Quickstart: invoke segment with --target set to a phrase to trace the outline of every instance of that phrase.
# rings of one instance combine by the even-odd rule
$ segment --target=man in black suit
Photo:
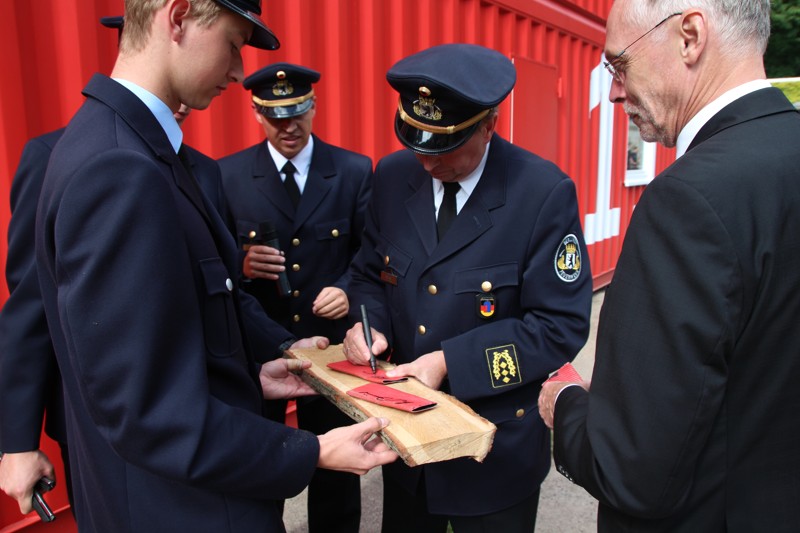
[[[36,224],[36,248],[38,276],[48,324],[64,384],[67,427],[73,473],[75,504],[84,531],[283,531],[276,500],[293,496],[305,487],[317,467],[363,473],[398,456],[370,437],[388,421],[375,419],[318,436],[271,422],[260,415],[262,398],[290,397],[312,392],[292,371],[299,367],[284,359],[272,360],[294,337],[262,314],[251,314],[235,283],[240,259],[232,237],[178,156],[182,135],[172,115],[182,103],[203,110],[218,93],[243,77],[241,51],[245,44],[274,50],[278,41],[261,20],[259,0],[166,0],[158,6],[146,0],[127,0],[120,53],[110,78],[96,74],[84,90],[86,100],[53,150],[42,190]],[[301,340],[300,345],[325,346],[325,339]],[[250,327],[262,318],[260,331]]]
[[[251,104],[255,119],[267,134],[264,141],[219,160],[226,197],[235,221],[237,243],[246,253],[243,262],[244,290],[256,297],[268,315],[299,338],[322,335],[335,344],[341,342],[347,329],[349,263],[360,246],[366,206],[371,185],[372,163],[368,157],[328,144],[311,132],[318,102],[313,87],[320,80],[320,73],[309,68],[288,63],[275,63],[256,71],[244,80],[244,88],[252,92]],[[314,475],[308,491],[308,523],[310,532],[358,532],[360,523],[360,479],[352,474],[319,469]],[[322,397],[297,400],[298,427],[320,434],[350,422],[348,417]],[[268,407],[271,419],[285,421],[286,401],[270,401]],[[267,245],[265,231],[266,223],[273,229],[280,248]],[[284,276],[290,288],[288,294],[279,291],[278,273]]]
[[[617,0],[610,12],[605,54],[614,79],[609,99],[623,105],[646,139],[677,147],[678,159],[649,184],[635,210],[600,318],[594,372],[590,390],[561,383],[545,385],[538,402],[543,418],[554,427],[554,457],[558,470],[599,499],[599,531],[743,531],[796,532],[800,523],[800,426],[798,422],[800,367],[800,295],[800,243],[795,228],[800,227],[800,116],[780,91],[766,83],[762,57],[769,37],[770,11],[769,0],[708,0],[694,3],[635,0]]]
[[[389,82],[400,94],[394,126],[397,137],[407,149],[385,156],[377,165],[362,247],[353,261],[352,302],[366,305],[375,331],[372,351],[399,365],[392,375],[414,377],[459,399],[497,426],[493,447],[482,464],[465,458],[411,468],[399,463],[385,467],[383,531],[445,532],[449,521],[455,531],[533,532],[535,526],[540,486],[550,467],[550,436],[536,410],[536,394],[547,375],[574,357],[588,338],[592,283],[573,181],[552,163],[507,142],[495,133],[499,106],[513,88],[517,74],[511,61],[500,53],[477,45],[451,44],[429,48],[397,62],[386,75]],[[369,364],[369,351],[360,322],[348,331],[344,344],[345,354],[355,364]],[[353,322],[361,315],[351,311]]]

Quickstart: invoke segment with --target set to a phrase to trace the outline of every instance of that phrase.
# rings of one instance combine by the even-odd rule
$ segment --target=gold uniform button
[[[420,335],[425,335],[426,333],[426,328],[423,324],[418,327],[418,331]]]
[[[294,298],[295,297],[296,298],[300,296],[300,291],[298,290],[294,290],[292,294]]]
[[[253,230],[251,230],[248,235],[249,238],[252,239],[256,237],[256,232]]]
[[[296,247],[300,245],[300,239],[296,238],[295,237],[292,241],[292,245]]]
[[[390,261],[390,257],[387,255],[386,257],[385,255],[384,261],[385,265],[388,265]]]
[[[293,317],[293,321],[296,323],[300,321],[300,315],[294,315]]]
[[[524,409],[518,409],[516,412],[516,416],[517,418],[521,418],[523,417],[525,413]]]
[[[339,235],[339,231],[338,229],[334,229],[333,231],[332,229],[331,235],[335,238],[337,238]]]
[[[428,286],[428,292],[432,295],[436,295],[438,291],[437,287],[433,284]]]
[[[481,288],[484,292],[488,292],[492,290],[492,286],[491,282],[487,281],[485,281],[481,284]]]
[[[301,268],[299,264],[294,264],[292,265],[292,269],[294,272],[298,272],[300,269]]]

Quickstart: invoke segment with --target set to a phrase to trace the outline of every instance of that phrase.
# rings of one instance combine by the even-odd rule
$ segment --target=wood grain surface
[[[414,466],[468,456],[481,463],[491,448],[496,427],[492,423],[476,414],[471,408],[449,395],[432,389],[413,378],[405,382],[387,386],[425,398],[438,403],[434,409],[418,413],[409,413],[357,399],[347,395],[347,391],[366,383],[363,379],[329,369],[326,364],[345,359],[341,344],[330,346],[326,349],[293,349],[286,352],[287,357],[312,362],[312,368],[302,371],[303,380],[354,420],[361,421],[373,416],[387,418],[392,423],[379,433],[382,438],[392,449],[396,451],[407,465]],[[379,367],[388,370],[395,366],[385,361],[378,361]]]

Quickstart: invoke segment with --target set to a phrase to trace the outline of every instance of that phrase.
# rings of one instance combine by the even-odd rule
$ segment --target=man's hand
[[[552,429],[554,422],[554,412],[556,399],[561,390],[570,385],[579,385],[589,391],[589,384],[585,382],[579,384],[570,382],[564,382],[552,381],[554,382],[545,383],[542,387],[538,401],[539,412],[541,417],[547,426]]]
[[[349,310],[349,302],[346,294],[342,289],[335,287],[324,287],[316,298],[312,305],[312,312],[317,316],[332,320],[338,319],[346,316]]]
[[[52,464],[43,452],[37,450],[25,452],[4,454],[0,463],[0,488],[9,496],[17,501],[22,514],[30,513],[33,509],[32,502],[33,489],[37,481],[43,476],[55,480],[55,472]]]
[[[320,336],[311,337],[298,340],[291,345],[290,348],[312,348],[325,349],[329,346],[330,342],[328,338]]]
[[[395,378],[412,376],[416,378],[431,389],[438,389],[447,374],[446,362],[443,350],[439,350],[421,356],[410,363],[399,365],[393,369],[386,372],[387,377]]]
[[[343,343],[343,351],[347,360],[353,364],[360,365],[369,365],[370,357],[370,351],[367,347],[362,324],[358,323],[349,329]],[[377,356],[385,351],[388,347],[388,342],[383,334],[370,327],[373,340],[372,353]]]
[[[281,251],[274,248],[263,245],[252,245],[249,249],[243,261],[243,272],[245,276],[251,279],[259,278],[273,280],[277,280],[279,272],[285,271],[285,259]]]
[[[259,375],[264,399],[287,399],[302,396],[316,395],[315,391],[300,378],[295,372],[302,372],[302,370],[311,366],[311,362],[291,359],[276,359],[262,365]]]
[[[320,444],[320,454],[317,467],[321,468],[364,475],[374,467],[390,463],[396,460],[398,455],[387,446],[376,433],[390,424],[388,419],[374,417],[353,425],[336,428],[318,437]]]

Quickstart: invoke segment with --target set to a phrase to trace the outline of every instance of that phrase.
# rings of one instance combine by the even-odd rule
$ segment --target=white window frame
[[[642,141],[641,168],[634,170],[627,170],[627,160],[626,163],[626,169],[624,181],[624,186],[629,187],[644,186],[650,183],[655,178],[656,154],[656,143]],[[636,128],[629,118],[628,127]],[[627,148],[626,150],[626,159],[627,157]]]

